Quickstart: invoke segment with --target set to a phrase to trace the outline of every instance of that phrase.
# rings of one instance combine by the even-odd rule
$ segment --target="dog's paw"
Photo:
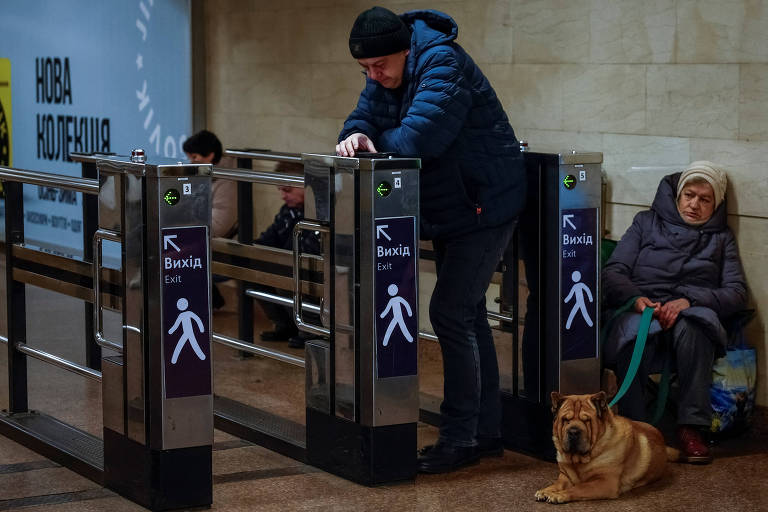
[[[565,503],[569,501],[568,497],[566,492],[562,491],[558,491],[552,490],[546,488],[538,491],[535,494],[536,501],[545,502],[555,504]]]

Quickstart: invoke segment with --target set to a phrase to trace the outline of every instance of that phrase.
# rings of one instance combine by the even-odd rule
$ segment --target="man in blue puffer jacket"
[[[350,51],[368,76],[356,108],[346,120],[336,149],[338,155],[351,157],[360,152],[389,152],[422,159],[421,184],[421,237],[432,240],[436,255],[437,281],[430,304],[430,320],[440,342],[444,368],[444,400],[441,406],[442,421],[438,443],[422,450],[419,459],[419,471],[433,473],[446,472],[471,463],[483,456],[502,456],[498,365],[485,305],[485,295],[492,276],[511,237],[517,217],[524,205],[525,181],[523,161],[513,129],[491,85],[476,64],[455,41],[459,27],[448,15],[435,11],[412,11],[399,16],[384,8],[375,7],[360,14],[353,25],[349,41]]]

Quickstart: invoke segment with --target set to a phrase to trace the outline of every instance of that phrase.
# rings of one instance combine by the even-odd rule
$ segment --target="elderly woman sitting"
[[[711,162],[693,162],[684,172],[670,175],[662,179],[650,210],[637,214],[607,263],[602,274],[605,305],[615,310],[632,299],[634,308],[617,318],[605,343],[605,361],[615,362],[619,380],[627,373],[642,310],[654,307],[654,316],[642,362],[632,386],[619,403],[620,414],[639,421],[646,421],[644,390],[648,374],[658,370],[668,356],[678,376],[680,394],[677,415],[677,435],[681,450],[689,462],[707,463],[712,460],[700,431],[711,424],[710,390],[714,357],[723,355],[726,342],[722,321],[730,315],[743,309],[746,304],[746,287],[735,238],[726,221],[725,191],[727,179],[724,171]]]

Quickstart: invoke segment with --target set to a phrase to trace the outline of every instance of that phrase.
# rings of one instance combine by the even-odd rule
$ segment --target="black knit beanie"
[[[362,12],[355,21],[351,30],[349,41],[349,46],[352,56],[356,59],[361,59],[377,57],[393,54],[410,48],[411,35],[409,30],[400,17],[388,9],[377,6]]]

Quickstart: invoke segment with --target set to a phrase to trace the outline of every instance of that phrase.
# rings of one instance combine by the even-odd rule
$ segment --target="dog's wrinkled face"
[[[607,410],[606,395],[602,392],[592,395],[561,395],[557,392],[552,392],[551,396],[554,419],[553,428],[553,436],[556,447],[564,453],[577,455],[586,455],[590,453],[594,444],[605,430],[604,419]]]

